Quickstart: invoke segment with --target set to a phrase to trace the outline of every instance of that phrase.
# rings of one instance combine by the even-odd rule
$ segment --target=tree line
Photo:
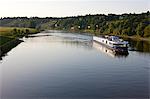
[[[105,14],[87,15],[84,16],[68,17],[59,18],[55,17],[47,17],[43,18],[35,17],[27,18],[29,17],[5,17],[0,19],[0,26],[9,27],[16,27],[35,28],[40,30],[49,29],[53,29],[68,30],[81,31],[85,31],[93,33],[97,35],[109,34],[114,35],[122,35],[133,36],[146,37],[150,37],[150,13],[148,10],[146,13],[136,14],[123,14],[119,15],[113,14],[103,15]]]

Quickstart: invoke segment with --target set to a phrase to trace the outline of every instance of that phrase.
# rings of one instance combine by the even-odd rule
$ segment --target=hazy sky
[[[36,16],[43,17],[50,16],[54,17],[71,16],[81,15],[90,14],[105,14],[112,13],[116,14],[129,13],[138,13],[145,12],[149,10],[150,10],[150,0],[0,0],[0,17],[11,16],[29,16],[27,17]]]

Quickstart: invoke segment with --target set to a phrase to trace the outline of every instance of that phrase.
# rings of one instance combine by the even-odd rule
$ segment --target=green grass
[[[13,40],[13,38],[3,37],[5,36],[0,36],[0,46],[12,40]]]
[[[0,27],[0,46],[1,46],[6,43],[18,37],[22,37],[29,34],[37,33],[38,31],[35,29],[29,28],[25,28],[11,27]]]
[[[11,34],[11,30],[12,32],[13,28],[4,27],[0,27],[0,35],[3,36],[10,36]]]
[[[25,35],[27,29],[29,30],[29,33],[28,34],[36,33],[39,32],[35,29],[29,28],[24,28],[12,27],[0,27],[0,36],[10,36],[8,37],[13,36],[13,37],[17,35],[23,35],[21,34]],[[16,29],[16,33],[14,33],[14,29]]]

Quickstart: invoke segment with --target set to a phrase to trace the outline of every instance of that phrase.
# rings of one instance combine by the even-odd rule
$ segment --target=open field
[[[0,36],[13,36],[22,35],[29,34],[36,33],[39,32],[35,29],[29,28],[25,28],[11,27],[0,27]]]

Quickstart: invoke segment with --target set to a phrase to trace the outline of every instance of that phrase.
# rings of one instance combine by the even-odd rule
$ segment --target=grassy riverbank
[[[0,57],[2,57],[6,53],[16,46],[20,43],[23,42],[17,38],[19,38],[23,37],[29,34],[33,34],[39,32],[38,30],[31,28],[25,28],[11,27],[0,27]]]
[[[0,41],[1,39],[0,43],[1,47],[0,45],[0,59],[1,61],[1,57],[6,55],[4,54],[8,52],[9,52],[9,51],[23,41],[20,40],[15,38],[11,38],[0,36]]]
[[[25,36],[26,35],[35,33],[40,32],[38,30],[31,28],[25,28],[11,27],[0,27],[0,36],[4,36],[15,37]]]
[[[2,36],[0,36],[0,46],[12,40],[14,39],[12,38]]]
[[[0,27],[0,46],[1,46],[6,43],[14,39],[15,39],[25,36],[29,34],[33,34],[39,32],[38,30],[31,28],[25,28],[11,27]]]

